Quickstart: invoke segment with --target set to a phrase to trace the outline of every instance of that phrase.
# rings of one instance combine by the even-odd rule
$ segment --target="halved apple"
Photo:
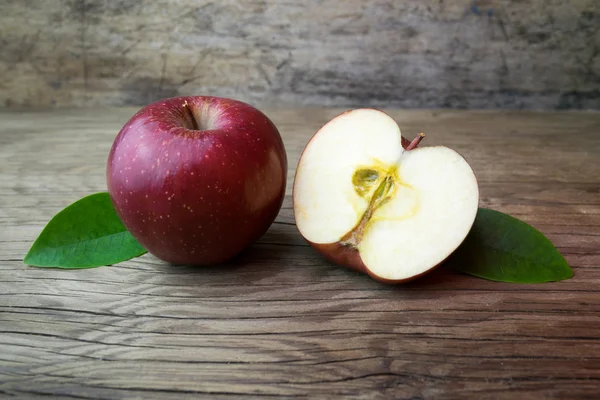
[[[363,272],[380,281],[398,283],[416,278],[440,264],[463,242],[473,223],[477,212],[479,195],[476,178],[469,164],[455,151],[441,146],[416,148],[423,135],[418,136],[411,144],[403,138],[396,122],[384,112],[372,109],[359,109],[346,112],[330,121],[315,134],[304,150],[297,169],[293,189],[294,214],[299,231],[310,244],[332,262]]]

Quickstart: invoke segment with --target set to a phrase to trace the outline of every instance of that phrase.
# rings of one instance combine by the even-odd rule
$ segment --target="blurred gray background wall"
[[[206,94],[232,97],[262,105],[277,103],[347,106],[361,105],[415,107],[600,108],[600,0],[530,0],[508,1],[438,0],[228,0],[206,1],[180,0],[158,1],[118,0],[0,0],[0,108],[71,107],[110,105],[141,105],[162,97],[190,94]]]

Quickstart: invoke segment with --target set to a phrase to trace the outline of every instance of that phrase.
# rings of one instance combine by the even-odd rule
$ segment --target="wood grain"
[[[341,109],[266,109],[283,134],[289,156],[288,195],[278,219],[263,238],[228,265],[208,268],[171,267],[148,255],[110,267],[75,271],[29,268],[20,260],[46,222],[63,207],[89,193],[105,190],[104,164],[114,136],[135,109],[100,109],[88,110],[0,114],[0,364],[0,398],[153,399],[284,397],[382,399],[393,398],[430,399],[597,398],[600,380],[600,113],[557,113],[418,111],[391,111],[408,137],[419,131],[427,132],[426,145],[444,144],[460,151],[471,163],[480,181],[482,205],[512,214],[538,228],[552,240],[574,268],[574,279],[542,285],[512,285],[481,280],[441,268],[412,284],[390,287],[327,263],[305,244],[295,228],[289,193],[299,154],[310,136]]]
[[[442,1],[402,0],[328,0],[301,2],[294,0],[163,0],[157,1],[119,0],[105,1],[93,0],[0,1],[0,107],[12,108],[144,105],[155,99],[180,95],[207,94],[238,98],[256,104],[303,104],[337,106],[373,106],[463,108],[600,108],[600,2],[596,0],[446,0]]]

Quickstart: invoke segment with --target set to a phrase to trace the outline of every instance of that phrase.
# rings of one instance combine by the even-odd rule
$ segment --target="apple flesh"
[[[281,136],[275,126],[263,113],[247,104],[229,99],[213,97],[180,97],[161,100],[144,107],[127,122],[114,141],[107,163],[107,178],[108,190],[117,213],[128,230],[150,253],[165,261],[176,264],[202,265],[217,264],[227,261],[265,233],[276,217],[283,201],[286,183],[287,159]]]
[[[335,118],[320,129],[307,145],[299,161],[293,188],[294,213],[298,230],[310,244],[332,262],[366,273],[378,280],[391,283],[404,282],[418,277],[441,263],[462,243],[473,224],[478,207],[479,192],[475,175],[466,161],[457,152],[445,147],[428,147],[416,148],[423,135],[410,142],[403,138],[396,122],[384,112],[371,109],[360,109],[347,112]]]

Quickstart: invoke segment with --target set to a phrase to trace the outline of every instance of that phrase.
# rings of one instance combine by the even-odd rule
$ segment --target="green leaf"
[[[41,267],[76,268],[89,268],[118,263],[144,254],[146,250],[140,245],[126,229],[115,212],[108,193],[102,192],[85,197],[70,205],[53,217],[36,240],[29,251],[24,260],[25,264]]]
[[[540,232],[526,223],[508,215],[489,209],[479,208],[474,225],[464,242],[452,256],[449,260],[449,265],[462,272],[490,280],[514,283],[539,283],[564,280],[573,277],[573,272],[564,258],[547,238]]]

